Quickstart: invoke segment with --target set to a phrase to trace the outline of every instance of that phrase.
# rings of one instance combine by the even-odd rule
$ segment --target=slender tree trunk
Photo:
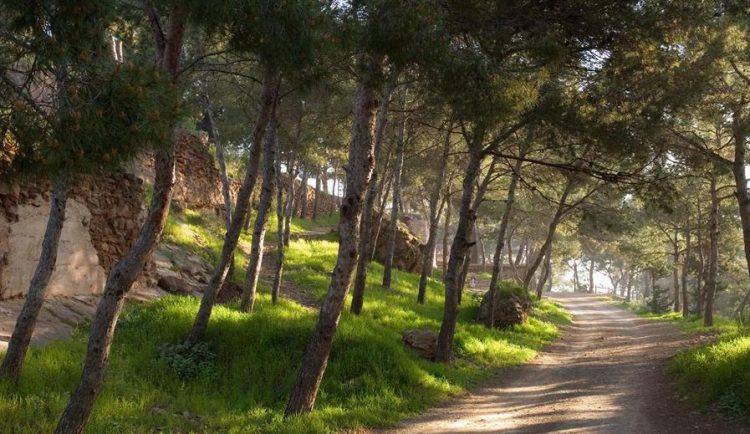
[[[704,325],[708,327],[713,325],[713,309],[716,290],[718,267],[719,208],[719,201],[717,191],[715,174],[712,174],[710,180],[711,206],[709,232],[710,247],[709,251],[708,268],[708,273],[706,285],[706,294],[704,318]]]
[[[312,215],[312,219],[315,220],[318,218],[318,213],[319,205],[321,190],[321,181],[320,170],[318,169],[315,174],[315,184],[314,195]]]
[[[430,211],[427,243],[425,247],[425,254],[423,260],[418,289],[417,302],[424,305],[428,277],[432,274],[436,241],[440,214],[438,207],[447,169],[447,161],[449,157],[452,128],[452,122],[448,122],[441,159],[439,163],[438,174],[429,203],[429,211]]]
[[[558,225],[564,216],[566,209],[566,201],[572,189],[573,180],[571,177],[568,181],[558,204],[558,207],[549,224],[546,238],[542,246],[532,262],[527,268],[526,274],[523,281],[524,286],[528,287],[536,271],[550,248]]]
[[[595,293],[594,280],[594,276],[595,266],[593,258],[590,259],[589,272],[589,283],[588,290],[587,292],[591,293]]]
[[[470,144],[469,161],[464,176],[461,203],[459,211],[459,218],[455,234],[450,251],[450,257],[445,276],[445,296],[443,317],[437,343],[435,357],[436,361],[448,362],[452,357],[453,340],[458,313],[458,299],[461,283],[461,266],[469,249],[473,246],[470,241],[472,228],[476,217],[475,210],[471,209],[474,185],[480,170],[481,162],[483,158],[481,151],[484,133],[483,131],[473,138]]]
[[[260,108],[257,121],[253,131],[253,145],[249,153],[246,169],[245,178],[238,194],[236,207],[230,227],[225,237],[220,259],[204,292],[199,310],[196,316],[191,330],[186,340],[187,344],[192,345],[201,340],[207,328],[213,307],[215,303],[219,288],[221,288],[225,279],[233,253],[237,245],[243,221],[249,206],[249,197],[255,186],[261,152],[263,135],[270,120],[274,113],[277,99],[279,79],[268,70],[265,74],[261,95]]]
[[[285,254],[285,249],[284,238],[286,230],[285,225],[285,217],[284,190],[281,177],[281,154],[279,149],[275,163],[275,170],[277,190],[276,191],[276,208],[277,230],[277,261],[274,268],[274,275],[271,292],[272,303],[276,304],[280,294],[281,283]],[[291,174],[293,162],[291,162],[286,166]],[[290,201],[291,196],[287,195],[287,202]]]
[[[332,274],[328,292],[321,308],[319,317],[305,353],[297,379],[292,391],[284,415],[310,412],[313,408],[321,381],[325,371],[330,353],[332,342],[344,304],[358,256],[360,221],[365,193],[369,183],[374,165],[374,146],[371,134],[373,112],[378,100],[371,83],[359,82],[356,97],[351,142],[347,166],[347,174],[345,198],[340,212],[339,235],[339,246],[337,262]],[[381,67],[379,60],[370,64],[370,70]]]
[[[256,297],[258,280],[263,260],[266,230],[275,188],[276,174],[276,152],[277,148],[276,135],[276,126],[273,118],[268,124],[266,137],[263,144],[263,177],[258,209],[254,225],[250,256],[247,265],[245,286],[242,293],[240,310],[244,312],[252,312]]]
[[[117,263],[109,273],[103,293],[92,321],[88,343],[79,385],[71,396],[62,414],[55,432],[59,434],[78,434],[83,432],[103,383],[109,356],[109,352],[118,318],[123,306],[125,294],[129,291],[154,249],[162,232],[168,216],[175,176],[175,147],[173,143],[163,149],[155,150],[154,169],[155,176],[153,197],[144,223],[134,243],[129,250]],[[157,66],[171,75],[173,79],[177,76],[185,26],[185,15],[181,6],[177,4],[172,10],[166,36],[162,33],[157,14],[152,8],[147,8],[147,14],[157,41]]]
[[[391,94],[393,90],[393,85],[387,83],[380,101],[380,107],[377,113],[375,124],[374,146],[373,144],[376,166],[373,171],[372,178],[367,189],[360,228],[359,250],[360,254],[357,262],[355,282],[352,294],[352,300],[350,309],[352,313],[357,314],[361,313],[366,285],[366,279],[369,263],[372,257],[370,253],[373,249],[372,229],[373,225],[373,213],[378,187],[378,178],[380,167],[384,162],[380,156],[387,120]]]
[[[50,211],[42,243],[41,253],[27,292],[25,301],[21,311],[16,321],[15,327],[8,343],[8,347],[0,369],[0,378],[7,378],[13,382],[17,382],[21,372],[26,354],[34,331],[37,319],[43,305],[47,288],[56,264],[59,242],[65,220],[66,206],[69,190],[69,182],[68,175],[59,175],[55,182],[52,191],[50,203]]]
[[[447,268],[449,255],[449,233],[450,227],[452,206],[451,203],[452,192],[450,186],[448,186],[446,194],[446,209],[445,213],[444,222],[442,242],[442,271],[443,281],[445,280],[445,276],[447,272]]]
[[[550,274],[549,264],[551,259],[551,251],[552,245],[550,244],[546,249],[544,256],[544,265],[542,268],[540,277],[537,283],[536,291],[537,297],[541,299],[544,287]]]
[[[291,219],[294,214],[293,207],[294,209],[295,195],[295,182],[298,171],[298,167],[296,166],[296,162],[293,161],[289,167],[289,184],[287,187],[286,203],[284,215],[284,222],[283,243],[285,247],[289,246],[291,231],[290,229],[291,225]]]
[[[378,218],[376,222],[376,226],[375,231],[373,238],[372,244],[371,261],[375,258],[378,242],[380,236],[382,225],[384,218],[385,204],[389,195],[392,183],[392,176],[385,185],[385,189],[381,198],[378,214]]]
[[[299,194],[298,207],[299,205],[299,218],[306,218],[307,214],[307,209],[308,205],[307,200],[308,184],[309,172],[307,167],[305,167],[302,172],[301,186]]]
[[[675,239],[673,255],[674,266],[673,269],[673,312],[679,312],[681,308],[680,300],[679,269],[678,271],[679,263],[679,252],[678,233],[679,232],[675,231]]]
[[[493,327],[495,320],[494,316],[496,305],[496,294],[500,276],[502,257],[502,251],[504,247],[504,241],[506,237],[507,228],[509,223],[515,198],[515,193],[521,169],[522,159],[525,154],[521,150],[521,158],[515,162],[511,176],[506,199],[506,203],[498,230],[496,247],[493,258],[493,265],[488,296],[489,311],[487,327]],[[508,250],[510,253],[510,244]]]
[[[746,128],[747,120],[742,120],[739,113],[734,113],[733,126],[733,136],[735,147],[734,161],[732,165],[732,171],[735,179],[736,191],[735,193],[737,200],[743,236],[743,244],[748,272],[750,273],[750,193],[748,193],[748,180],[746,174],[746,149],[747,133]],[[747,291],[736,311],[736,314],[739,318],[743,313],[750,299],[750,291]]]
[[[405,149],[405,139],[406,115],[403,114],[398,130],[396,154],[396,166],[394,167],[392,207],[391,211],[388,242],[383,274],[382,286],[387,289],[391,288],[393,262],[395,253],[396,241],[398,230],[399,209],[401,205],[401,179]],[[402,108],[405,114],[406,104],[406,89],[404,89],[402,99]]]
[[[580,285],[578,273],[578,263],[577,261],[573,261],[573,278],[574,292],[577,292],[576,293],[580,291]]]
[[[688,277],[691,258],[691,225],[689,212],[688,211],[687,221],[684,235],[686,244],[685,255],[683,260],[681,278],[682,302],[682,309],[683,317],[687,317],[689,313]]]
[[[633,275],[629,270],[628,275],[627,285],[626,292],[626,301],[630,303],[632,296],[632,287]]]

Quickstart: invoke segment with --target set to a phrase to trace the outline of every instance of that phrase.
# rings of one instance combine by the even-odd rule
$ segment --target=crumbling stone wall
[[[82,177],[72,188],[66,210],[66,219],[61,239],[57,266],[51,280],[49,293],[67,295],[96,293],[101,291],[107,274],[134,242],[145,215],[143,207],[144,187],[142,181],[132,175],[124,173]],[[49,212],[49,182],[29,182],[24,184],[0,184],[0,299],[23,295],[27,289],[41,249],[41,241]],[[149,284],[154,266],[149,262],[138,284]]]

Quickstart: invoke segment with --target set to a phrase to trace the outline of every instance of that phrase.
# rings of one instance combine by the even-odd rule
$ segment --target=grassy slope
[[[682,392],[694,402],[703,407],[715,406],[734,416],[750,420],[750,328],[724,317],[715,317],[715,326],[708,328],[703,326],[702,319],[695,315],[683,318],[681,313],[671,312],[660,314],[652,314],[643,306],[617,302],[621,306],[632,310],[639,315],[652,319],[672,322],[678,325],[685,331],[693,333],[708,333],[716,335],[716,341],[680,352],[673,360],[670,371],[675,377]]]
[[[322,432],[350,428],[387,425],[423,409],[450,394],[460,392],[498,367],[521,363],[534,356],[535,351],[558,335],[555,324],[569,322],[568,314],[549,302],[539,304],[536,316],[524,325],[507,331],[492,331],[472,322],[479,302],[469,297],[462,307],[456,339],[457,361],[449,365],[434,363],[416,357],[401,344],[401,330],[423,326],[438,329],[442,310],[442,284],[431,280],[426,305],[418,306],[414,301],[418,276],[396,271],[391,292],[379,288],[383,267],[373,263],[363,315],[357,317],[344,312],[315,412],[284,423],[281,413],[317,313],[286,299],[273,306],[267,294],[262,294],[253,315],[240,313],[235,306],[217,306],[206,338],[217,359],[196,378],[183,382],[156,356],[159,345],[178,342],[186,335],[199,301],[188,297],[168,297],[145,307],[131,306],[122,318],[114,342],[106,384],[91,420],[90,432],[148,432],[156,429],[194,431]],[[0,386],[0,432],[51,432],[70,392],[76,383],[86,343],[86,331],[81,329],[72,339],[32,349],[17,393],[7,385]],[[334,241],[293,241],[288,254],[287,279],[313,290],[318,297],[323,298],[337,251]],[[220,225],[211,218],[188,212],[171,220],[165,237],[212,257],[220,245]],[[296,224],[295,230],[309,229]]]

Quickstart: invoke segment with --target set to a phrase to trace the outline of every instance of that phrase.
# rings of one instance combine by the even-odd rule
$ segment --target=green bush
[[[199,342],[192,346],[184,343],[171,344],[167,343],[162,344],[157,347],[158,356],[174,374],[183,381],[190,380],[199,376],[210,376],[216,373],[214,364],[216,356],[207,343],[203,342]]]
[[[528,288],[524,286],[516,280],[503,280],[499,282],[498,290],[499,298],[506,298],[514,295],[523,301],[532,302],[532,296]]]

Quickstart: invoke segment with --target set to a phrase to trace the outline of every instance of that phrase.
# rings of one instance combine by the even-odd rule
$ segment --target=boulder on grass
[[[172,293],[186,295],[191,294],[198,289],[190,283],[184,279],[178,276],[174,275],[166,275],[164,276],[160,276],[158,280],[158,286],[164,290]]]
[[[415,351],[422,357],[432,360],[434,360],[438,334],[434,330],[426,329],[410,329],[402,331],[402,339],[405,345]]]
[[[525,300],[514,294],[504,294],[498,291],[495,306],[494,320],[493,327],[498,328],[504,328],[523,323],[527,320],[532,305],[530,300]],[[489,321],[489,314],[490,310],[489,301],[489,290],[483,297],[480,305],[479,312],[478,321],[485,324]]]

